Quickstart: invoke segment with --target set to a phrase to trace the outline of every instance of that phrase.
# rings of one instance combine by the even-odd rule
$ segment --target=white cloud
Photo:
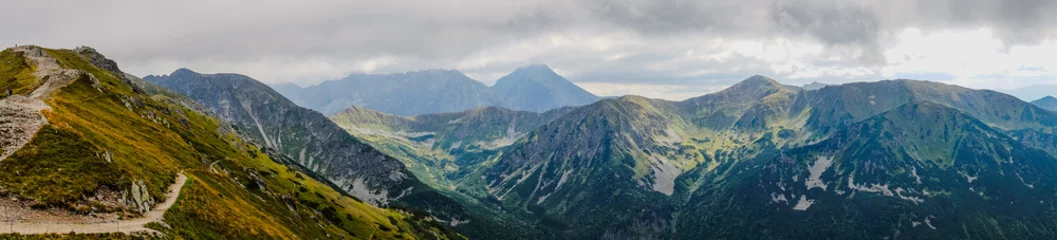
[[[721,90],[727,86],[716,86],[692,89],[687,88],[686,86],[674,85],[646,84],[622,84],[599,82],[583,82],[576,85],[594,94],[600,96],[612,96],[637,95],[652,98],[667,99],[665,100],[679,101]]]
[[[1039,77],[1057,79],[1057,69],[1053,63],[1057,58],[1057,41],[1049,40],[1041,42],[1037,45],[1027,46],[1023,45],[1009,46],[996,37],[990,28],[982,28],[967,30],[947,30],[928,33],[916,28],[909,28],[902,31],[897,37],[898,43],[884,52],[888,64],[880,69],[885,78],[899,75],[930,74],[949,75],[951,79],[942,79],[947,82],[971,87],[986,88],[1007,88],[1020,87],[1040,82],[1030,80],[1018,81],[1018,79]]]

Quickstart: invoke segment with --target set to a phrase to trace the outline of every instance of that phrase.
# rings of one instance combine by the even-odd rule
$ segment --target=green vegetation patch
[[[0,51],[0,96],[6,97],[6,90],[11,90],[12,94],[22,94],[31,91],[36,84],[36,79],[33,75],[33,69],[25,60],[21,53],[9,49]]]
[[[29,143],[10,157],[0,163],[0,183],[3,189],[33,200],[38,204],[50,206],[62,206],[92,193],[102,187],[116,188],[124,182],[123,175],[114,165],[97,156],[100,151],[78,134],[70,130],[45,124]]]

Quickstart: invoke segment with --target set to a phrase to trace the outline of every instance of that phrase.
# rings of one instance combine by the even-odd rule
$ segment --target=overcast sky
[[[768,76],[787,84],[799,85],[815,81],[826,83],[904,78],[939,81],[977,88],[1012,88],[1040,84],[1057,84],[1057,0],[974,0],[796,1],[762,0],[717,1],[541,0],[501,1],[490,0],[382,1],[225,1],[58,1],[37,0],[6,2],[0,22],[4,22],[0,42],[8,46],[29,43],[65,49],[88,44],[119,63],[124,71],[138,75],[167,74],[182,66],[201,72],[232,72],[245,74],[267,83],[293,82],[304,86],[342,77],[354,72],[389,73],[435,68],[456,69],[487,85],[521,65],[544,64],[597,95],[633,94],[678,100],[715,91],[755,74]]]

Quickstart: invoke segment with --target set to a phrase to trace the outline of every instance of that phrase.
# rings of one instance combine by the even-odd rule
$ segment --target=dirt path
[[[9,222],[3,223],[0,227],[0,234],[8,233],[31,234],[56,233],[68,233],[72,232],[81,233],[102,233],[121,232],[125,233],[140,232],[156,232],[145,227],[146,224],[152,222],[161,222],[164,214],[176,201],[187,179],[184,174],[179,173],[176,179],[176,183],[169,187],[169,191],[166,195],[166,200],[158,205],[152,210],[148,212],[142,217],[133,219],[121,220],[115,220],[94,224],[51,222],[21,223],[13,223]]]
[[[34,73],[41,85],[26,96],[18,95],[10,96],[0,100],[0,150],[0,160],[4,160],[28,143],[38,130],[47,123],[47,119],[41,114],[41,110],[50,110],[50,108],[43,100],[49,97],[59,89],[69,84],[87,73],[74,69],[65,69],[60,66],[56,59],[44,52],[41,48],[33,46],[23,46],[12,49],[16,52],[22,53],[24,58],[36,69]],[[90,79],[97,82],[94,77],[89,75]]]

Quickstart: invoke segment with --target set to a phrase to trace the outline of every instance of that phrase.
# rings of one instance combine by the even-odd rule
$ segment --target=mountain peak
[[[504,100],[504,106],[513,110],[542,111],[564,106],[573,106],[590,104],[598,100],[599,98],[576,85],[567,79],[556,73],[545,65],[531,65],[518,68],[513,72],[497,80],[495,85],[488,88]]]
[[[768,90],[779,89],[784,89],[784,86],[773,79],[764,76],[758,75],[754,75],[737,83],[721,92],[731,93],[732,92],[739,92],[743,93],[750,92],[768,92]]]
[[[1031,104],[1050,111],[1057,111],[1057,98],[1056,98],[1052,96],[1047,96],[1031,102]]]
[[[537,64],[533,65],[528,65],[519,67],[513,72],[502,78],[496,81],[498,85],[501,82],[512,80],[525,80],[537,82],[554,84],[559,83],[569,82],[569,81],[552,70],[549,66],[542,64]]]
[[[440,74],[463,74],[459,71],[454,69],[447,69],[435,68],[433,69],[429,69],[418,71],[412,71],[412,73],[421,73]]]
[[[531,72],[554,73],[552,69],[547,65],[545,64],[534,64],[530,65],[527,65],[519,67],[514,71],[516,72]]]
[[[172,76],[184,76],[193,75],[197,75],[200,73],[198,73],[186,68],[179,68],[169,75]]]
[[[461,72],[457,70],[451,69],[441,69],[437,68],[435,69],[430,69],[414,71],[405,72],[404,75],[431,76],[435,76],[449,78],[464,78],[462,77],[469,78]]]
[[[812,82],[803,86],[802,88],[806,90],[816,90],[821,89],[830,85],[822,83],[815,81]]]
[[[750,77],[743,80],[737,84],[735,85],[745,84],[757,86],[764,85],[782,85],[773,79],[765,76],[759,75],[754,75]]]

